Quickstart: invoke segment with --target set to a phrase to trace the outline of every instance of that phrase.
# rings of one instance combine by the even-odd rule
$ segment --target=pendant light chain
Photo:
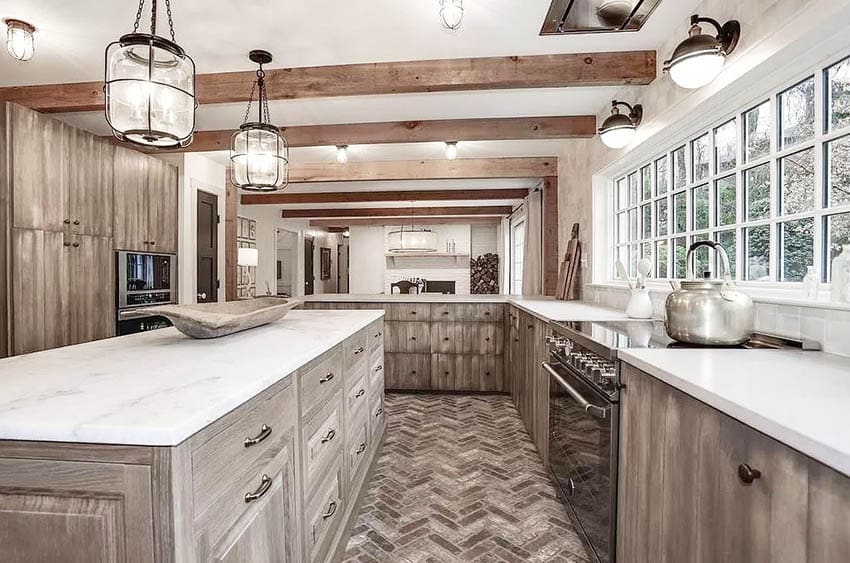
[[[170,0],[165,0],[167,19],[171,40],[176,43],[176,38],[175,34]],[[156,35],[156,31],[157,23],[156,19],[157,11],[157,0],[152,0],[151,5],[151,22],[150,31],[152,35]],[[137,33],[139,28],[143,10],[144,8],[145,0],[140,0],[135,19],[133,29],[133,33]]]
[[[248,122],[255,93],[259,90],[257,96],[258,100],[258,123],[271,123],[270,116],[267,93],[265,86],[265,73],[260,63],[260,67],[256,74],[257,80],[253,82],[251,91],[243,120],[243,124]]]

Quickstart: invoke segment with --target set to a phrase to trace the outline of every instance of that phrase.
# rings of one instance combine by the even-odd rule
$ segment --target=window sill
[[[738,287],[753,299],[754,303],[774,304],[778,305],[842,311],[850,311],[850,303],[833,302],[829,300],[829,287],[821,287],[818,300],[812,300],[800,297],[801,289],[780,289],[750,286],[739,282]],[[613,289],[625,291],[629,290],[628,284],[620,281],[608,281],[610,282],[585,284],[592,289]],[[651,281],[646,285],[650,293],[665,296],[673,290],[667,282]]]

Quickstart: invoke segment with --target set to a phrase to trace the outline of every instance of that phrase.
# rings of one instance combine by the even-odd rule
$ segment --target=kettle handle
[[[723,278],[724,282],[729,283],[732,281],[731,276],[731,269],[728,255],[724,247],[715,241],[707,240],[694,242],[689,248],[686,259],[687,265],[687,279],[696,279],[695,276],[692,255],[699,247],[708,247],[713,249],[720,254],[723,271]]]

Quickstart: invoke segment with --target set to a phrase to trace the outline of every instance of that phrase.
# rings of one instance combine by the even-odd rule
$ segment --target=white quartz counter
[[[367,325],[383,316],[383,311],[298,311],[290,311],[282,320],[263,327],[212,340],[194,340],[171,328],[104,340],[0,360],[0,439],[168,446],[177,444],[284,378]]]
[[[623,311],[604,307],[594,304],[576,301],[562,301],[549,297],[528,297],[501,295],[456,295],[434,294],[322,294],[298,298],[308,302],[335,303],[356,302],[361,303],[366,302],[377,303],[381,302],[418,303],[510,303],[546,321],[567,321],[571,320],[602,321],[621,320],[627,318]]]
[[[850,477],[850,359],[825,353],[769,350],[696,349],[631,349],[618,352],[621,359],[701,401]]]

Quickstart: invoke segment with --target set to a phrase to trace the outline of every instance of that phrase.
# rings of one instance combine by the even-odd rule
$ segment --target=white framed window
[[[825,283],[831,280],[831,261],[843,244],[850,244],[850,56],[824,64],[761,99],[757,99],[613,181],[613,256],[623,262],[633,277],[639,258],[651,258],[657,279],[680,279],[686,277],[686,252],[693,242],[710,238],[722,244],[729,254],[734,280],[763,283],[801,282],[809,265],[814,265]],[[697,275],[707,271],[717,276],[721,263],[710,249],[703,248],[694,254],[694,269]]]
[[[511,258],[510,294],[522,294],[522,287],[524,256],[525,228],[525,220],[521,220],[513,224],[511,228],[510,246]]]

